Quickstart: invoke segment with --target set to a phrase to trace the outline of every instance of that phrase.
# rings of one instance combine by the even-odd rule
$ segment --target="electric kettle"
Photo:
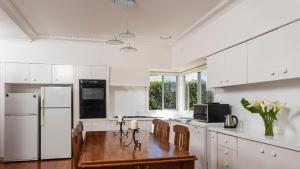
[[[238,124],[238,118],[234,115],[229,114],[225,115],[224,129],[225,128],[236,128]]]

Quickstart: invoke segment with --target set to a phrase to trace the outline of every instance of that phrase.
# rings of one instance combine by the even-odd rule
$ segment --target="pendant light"
[[[120,45],[124,43],[124,42],[116,38],[118,37],[114,36],[114,38],[105,42],[108,44],[113,45]]]
[[[123,33],[119,34],[119,38],[123,40],[126,40],[135,38],[137,36],[135,34],[130,32],[128,28],[128,22],[126,22],[126,31]]]
[[[128,45],[120,49],[120,51],[125,52],[136,52],[139,50],[137,48],[133,47],[129,44]]]

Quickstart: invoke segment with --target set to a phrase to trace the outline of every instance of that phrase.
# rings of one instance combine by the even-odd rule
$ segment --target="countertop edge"
[[[271,137],[261,136],[251,136],[251,135],[235,131],[229,131],[232,129],[227,129],[215,127],[208,127],[207,129],[211,131],[213,131],[224,134],[237,137],[240,138],[253,141],[271,145],[287,149],[300,152],[300,147],[290,142],[288,143],[279,139]],[[300,139],[296,137],[290,136],[292,139],[292,137],[295,138],[297,143],[299,144]],[[283,137],[282,135],[279,136]],[[286,137],[288,137],[287,135]]]

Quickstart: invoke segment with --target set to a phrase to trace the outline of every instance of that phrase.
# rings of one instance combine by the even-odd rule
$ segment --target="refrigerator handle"
[[[43,100],[45,100],[44,97],[44,89],[42,86],[41,91],[41,119],[40,123],[42,123],[39,125],[44,126],[45,124],[45,115],[44,108],[45,104],[44,106],[45,101]]]

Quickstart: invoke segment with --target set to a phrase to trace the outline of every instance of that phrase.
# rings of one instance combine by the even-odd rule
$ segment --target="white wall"
[[[232,107],[232,113],[237,115],[239,119],[243,121],[245,128],[249,128],[263,131],[264,128],[262,118],[257,114],[252,114],[244,109],[240,103],[240,99],[244,98],[250,101],[257,99],[268,101],[275,101],[277,100],[283,103],[286,103],[286,108],[278,114],[278,122],[276,128],[278,132],[282,132],[289,135],[296,135],[300,136],[300,103],[299,99],[300,87],[300,79],[295,79],[291,80],[286,80],[271,82],[255,84],[244,85],[224,88],[216,90],[216,100],[225,103],[229,103]]]
[[[300,17],[300,0],[233,0],[230,4],[202,24],[201,24],[186,36],[177,42],[175,44],[172,50],[172,62],[174,69],[185,65],[199,58],[204,57],[248,39],[296,19]]]
[[[111,113],[111,116],[116,116],[121,115],[125,116],[134,115],[138,115],[142,116],[144,115],[148,115],[148,106],[147,99],[148,91],[146,87],[122,87],[112,86],[110,87],[109,100],[109,104],[110,108],[109,109]]]
[[[0,50],[0,62],[27,62],[48,63],[71,64],[76,64],[87,65],[92,64],[96,65],[123,66],[144,66],[152,69],[169,68],[171,67],[170,58],[171,60],[171,51],[169,46],[149,45],[136,45],[139,51],[135,53],[125,53],[119,51],[120,46],[112,46],[102,43],[72,41],[48,40],[39,40],[32,42],[17,40],[4,41],[0,41],[0,46],[2,50]]]

